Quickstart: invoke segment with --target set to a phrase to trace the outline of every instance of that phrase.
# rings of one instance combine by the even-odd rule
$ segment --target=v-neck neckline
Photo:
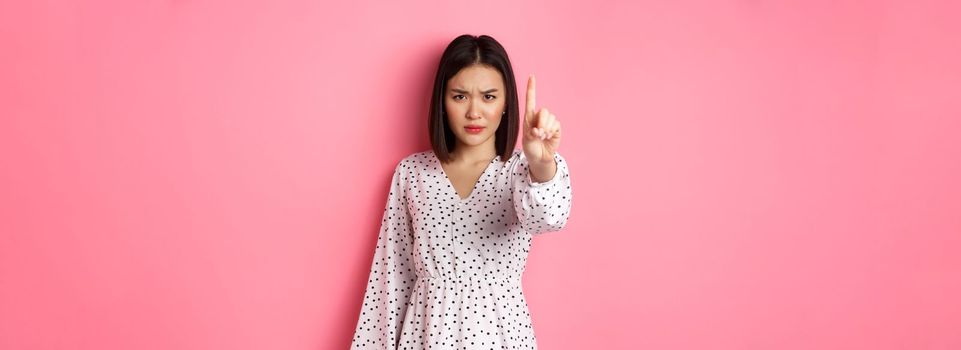
[[[442,163],[434,152],[430,151],[437,167],[446,180],[447,186],[449,188],[454,200],[461,204],[469,202],[474,196],[478,186],[486,176],[492,164],[500,158],[500,155],[495,156],[487,165],[480,176],[474,184],[472,189],[466,198],[461,198],[449,177],[443,167]]]

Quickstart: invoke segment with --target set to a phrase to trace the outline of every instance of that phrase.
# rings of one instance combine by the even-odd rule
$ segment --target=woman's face
[[[444,100],[448,124],[460,143],[472,146],[480,145],[489,142],[493,145],[495,132],[500,123],[506,104],[504,82],[499,71],[488,66],[475,64],[461,69],[458,73],[448,80]]]

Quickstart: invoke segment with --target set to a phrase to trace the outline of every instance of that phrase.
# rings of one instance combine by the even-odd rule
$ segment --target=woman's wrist
[[[556,160],[553,158],[547,161],[537,161],[529,163],[529,167],[530,177],[533,182],[541,183],[546,182],[553,178],[557,170],[557,165]]]

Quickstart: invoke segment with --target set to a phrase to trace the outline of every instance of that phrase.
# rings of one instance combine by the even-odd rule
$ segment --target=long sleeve
[[[519,158],[512,166],[512,198],[515,211],[522,228],[529,233],[534,235],[548,232],[559,231],[565,226],[572,206],[572,195],[570,175],[566,160],[559,153],[555,153],[554,158],[557,165],[557,169],[553,177],[545,182],[534,182],[530,177],[528,161],[524,153],[520,152]]]
[[[395,168],[371,267],[363,304],[357,323],[351,349],[396,349],[400,330],[407,308],[407,303],[416,281],[413,254],[413,232],[407,206],[406,185],[408,180],[406,164],[402,161]]]

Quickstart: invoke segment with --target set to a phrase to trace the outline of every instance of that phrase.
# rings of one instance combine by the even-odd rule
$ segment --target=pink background
[[[961,343],[961,25],[958,1],[741,1],[510,2],[134,1],[3,1],[0,17],[0,349],[342,349],[350,345],[394,164],[405,155],[427,149],[425,117],[434,71],[444,46],[459,33],[490,34],[506,45],[518,77],[537,74],[539,104],[556,112],[566,131],[560,150],[571,166],[576,201],[566,230],[535,238],[524,283],[541,349],[960,349]]]

